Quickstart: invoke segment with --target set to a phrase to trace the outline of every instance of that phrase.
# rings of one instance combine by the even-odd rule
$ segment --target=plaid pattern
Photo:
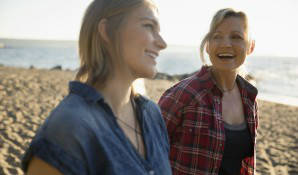
[[[217,175],[220,167],[223,155],[225,139],[224,127],[222,117],[222,106],[221,101],[222,93],[217,87],[214,80],[211,76],[210,68],[204,66],[201,70],[192,76],[183,80],[166,91],[162,96],[159,102],[167,127],[171,146],[170,151],[170,158],[173,175]],[[236,81],[240,91],[247,123],[254,146],[254,152],[252,156],[245,158],[242,162],[241,175],[253,175],[255,170],[255,154],[256,132],[258,126],[257,107],[256,99],[257,89],[250,84],[240,76],[237,76]]]

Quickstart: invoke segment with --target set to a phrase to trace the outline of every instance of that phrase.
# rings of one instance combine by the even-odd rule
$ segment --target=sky
[[[298,0],[210,0],[206,1],[194,0],[154,0],[159,9],[159,15],[161,27],[161,34],[165,40],[169,45],[186,45],[199,47],[201,40],[208,30],[212,17],[218,9],[229,7],[244,11],[248,16],[252,36],[256,42],[256,47],[253,55],[258,56],[277,56],[298,57]],[[0,38],[40,39],[55,40],[77,40],[81,22],[84,12],[91,0],[0,0]]]

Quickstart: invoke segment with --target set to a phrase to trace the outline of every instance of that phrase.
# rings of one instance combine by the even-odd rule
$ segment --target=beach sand
[[[20,160],[39,126],[41,125],[50,112],[68,92],[68,82],[74,78],[74,72],[70,71],[32,69],[16,68],[0,66],[0,162],[0,175],[19,175],[23,174],[20,168]],[[259,109],[260,125],[258,134],[257,151],[257,175],[298,175],[298,122],[297,118],[298,114],[298,107],[295,107],[263,101],[259,101]],[[156,102],[164,91],[176,82],[166,80],[145,80],[145,85],[148,96]]]

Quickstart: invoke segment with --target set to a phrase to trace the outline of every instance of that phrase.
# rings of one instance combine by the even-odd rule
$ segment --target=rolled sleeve
[[[32,142],[23,159],[22,164],[22,169],[26,172],[28,168],[28,166],[32,157],[35,156],[41,159],[56,168],[62,173],[66,175],[71,175],[80,174],[84,175],[86,171],[81,161],[78,160],[69,154],[65,151],[59,146],[51,142],[44,138],[37,138],[32,141]]]
[[[22,167],[25,173],[26,172],[32,157],[35,156],[41,159],[57,169],[62,173],[68,175],[80,174],[83,175],[87,173],[84,157],[83,139],[80,138],[88,138],[88,132],[86,127],[84,127],[84,123],[78,118],[76,113],[65,110],[64,109],[62,113],[59,109],[54,110],[53,112],[45,122],[44,125],[40,128],[35,137],[32,141],[23,158],[22,163]]]

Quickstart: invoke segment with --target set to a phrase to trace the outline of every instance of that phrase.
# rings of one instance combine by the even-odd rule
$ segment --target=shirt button
[[[154,175],[156,173],[152,170],[150,170],[149,173],[149,175]]]

